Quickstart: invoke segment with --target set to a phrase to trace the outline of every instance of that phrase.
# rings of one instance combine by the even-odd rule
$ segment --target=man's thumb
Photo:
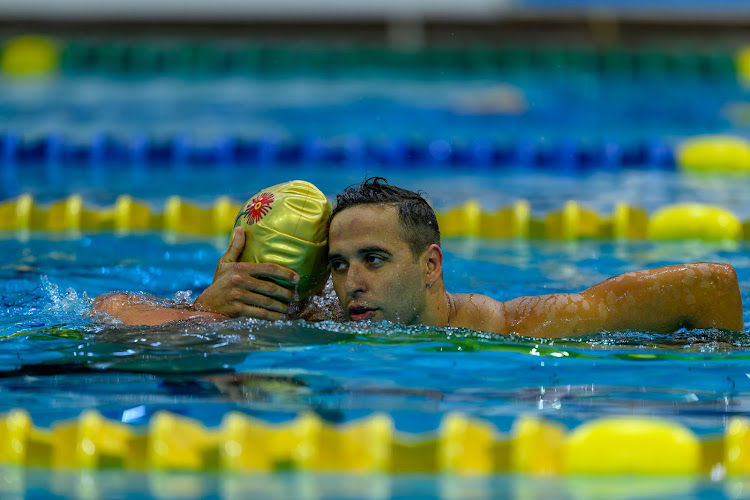
[[[244,248],[246,236],[243,228],[239,226],[234,229],[232,239],[229,248],[220,260],[227,262],[237,262]]]

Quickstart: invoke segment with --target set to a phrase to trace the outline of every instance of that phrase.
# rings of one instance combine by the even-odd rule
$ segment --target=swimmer
[[[734,268],[729,264],[697,263],[670,266],[628,273],[611,278],[578,293],[564,293],[518,298],[502,302],[480,294],[447,292],[443,283],[443,256],[435,213],[420,194],[387,184],[383,178],[374,177],[339,194],[331,217],[328,255],[333,286],[346,320],[356,321],[367,320],[444,327],[457,327],[503,334],[556,338],[589,334],[601,331],[633,330],[666,333],[682,329],[716,328],[738,331],[744,330],[740,290]],[[276,320],[289,311],[290,295],[259,278],[273,275],[292,281],[300,277],[288,269],[260,264],[252,267],[237,261],[244,242],[238,231],[230,248],[220,260],[213,283],[199,296],[192,311],[185,311],[183,316],[216,319],[239,316]],[[124,297],[97,301],[95,309],[117,316],[125,323],[163,322],[177,319],[173,312],[131,309]]]

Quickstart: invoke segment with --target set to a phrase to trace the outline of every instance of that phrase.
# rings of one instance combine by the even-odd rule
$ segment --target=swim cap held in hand
[[[241,261],[258,263],[267,262],[279,264],[292,269],[300,276],[300,282],[296,285],[300,301],[322,290],[328,278],[328,241],[327,228],[331,212],[331,208],[326,196],[312,184],[306,181],[294,180],[264,189],[247,201],[235,221],[235,227],[240,226],[245,230],[246,240],[244,249],[240,257]],[[273,280],[286,287],[294,289],[294,284],[277,280]]]

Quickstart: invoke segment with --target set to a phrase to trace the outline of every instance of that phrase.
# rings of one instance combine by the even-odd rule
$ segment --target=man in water
[[[566,337],[604,331],[638,330],[665,333],[684,328],[716,328],[743,331],[742,302],[736,275],[732,265],[709,263],[684,264],[628,273],[608,279],[581,292],[518,298],[503,302],[478,294],[455,294],[446,291],[443,282],[443,256],[435,213],[420,194],[389,185],[377,176],[339,194],[331,219],[329,239],[329,257],[333,286],[347,320],[366,320],[445,327],[457,327],[503,334],[516,334],[534,337]],[[218,263],[214,281],[195,301],[194,310],[181,310],[155,306],[146,300],[136,304],[128,294],[115,294],[97,300],[95,309],[113,315],[130,324],[155,324],[186,318],[223,319],[240,316],[268,319],[284,319],[293,296],[291,291],[266,279],[268,278],[297,282],[300,278],[293,271],[277,265],[236,262],[244,245],[244,234],[235,228],[234,242]],[[301,317],[311,317],[307,308]]]

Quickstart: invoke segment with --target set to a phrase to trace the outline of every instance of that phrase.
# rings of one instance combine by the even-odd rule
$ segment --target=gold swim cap
[[[312,184],[306,181],[294,180],[264,189],[252,197],[237,216],[234,226],[241,226],[246,232],[246,242],[243,252],[240,257],[240,261],[257,263],[268,262],[283,265],[295,271],[300,277],[297,289],[300,301],[322,290],[328,278],[328,224],[331,212],[331,208],[326,196]],[[278,280],[273,280],[288,288],[294,288],[294,284]]]

